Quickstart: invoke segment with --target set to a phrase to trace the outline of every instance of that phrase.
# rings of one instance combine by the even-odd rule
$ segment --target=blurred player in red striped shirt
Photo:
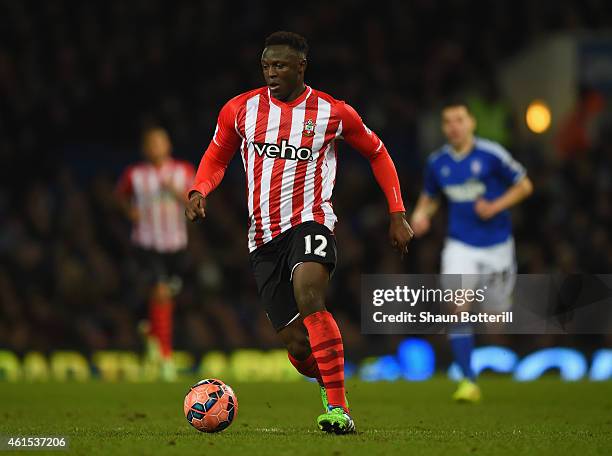
[[[172,352],[172,319],[174,304],[173,296],[180,290],[180,276],[184,266],[184,251],[187,245],[187,229],[183,212],[187,197],[187,191],[193,179],[194,169],[190,163],[171,158],[172,145],[168,133],[163,128],[153,127],[144,131],[142,138],[142,149],[145,160],[127,168],[121,177],[117,187],[117,191],[122,208],[132,223],[132,241],[136,248],[136,253],[140,266],[151,282],[151,290],[149,298],[149,320],[145,330],[147,334],[147,352],[150,359],[161,362],[161,377],[166,380],[172,380],[175,376],[174,368],[171,360]]]
[[[354,109],[347,104],[304,84],[304,76],[308,46],[304,38],[294,33],[276,32],[267,38],[261,60],[266,86],[234,97],[221,109],[215,134],[202,159],[191,191],[186,213],[191,220],[205,217],[206,198],[220,182],[236,150],[240,150],[246,174],[249,217],[248,244],[252,269],[269,319],[288,349],[290,361],[300,373],[319,380],[325,413],[316,419],[320,430],[344,434],[355,430],[345,397],[343,343],[336,321],[326,308],[325,297],[330,277],[336,265],[336,245],[333,231],[336,220],[331,201],[335,180],[337,157],[336,141],[344,140],[368,159],[376,179],[387,200],[390,216],[389,238],[393,246],[404,252],[413,234],[405,218],[399,182],[394,165],[382,141],[366,127]]]

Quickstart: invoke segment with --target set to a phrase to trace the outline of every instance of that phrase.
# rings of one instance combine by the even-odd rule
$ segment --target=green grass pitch
[[[479,405],[458,405],[449,401],[454,385],[444,378],[439,377],[425,382],[367,383],[349,380],[348,386],[358,434],[344,436],[326,435],[316,429],[315,420],[321,409],[317,386],[308,382],[282,383],[230,383],[238,395],[239,407],[237,418],[229,429],[219,434],[203,434],[190,427],[183,415],[182,404],[189,382],[168,384],[88,383],[58,383],[0,384],[0,435],[67,435],[70,440],[70,454],[93,455],[129,454],[158,455],[170,454],[191,455],[330,455],[334,456],[412,454],[479,455],[573,455],[612,454],[612,382],[592,383],[587,382],[567,383],[551,378],[529,383],[517,383],[505,378],[491,377],[480,380],[485,399]]]

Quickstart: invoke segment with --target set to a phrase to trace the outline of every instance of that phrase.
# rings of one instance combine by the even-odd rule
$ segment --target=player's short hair
[[[472,111],[471,111],[469,102],[465,98],[461,97],[450,97],[443,102],[441,109],[442,112],[446,109],[456,107],[464,107],[469,114],[472,115]]]
[[[278,31],[269,35],[265,40],[265,47],[276,45],[286,45],[292,49],[306,56],[308,52],[309,48],[308,44],[305,38],[297,33],[285,31]]]

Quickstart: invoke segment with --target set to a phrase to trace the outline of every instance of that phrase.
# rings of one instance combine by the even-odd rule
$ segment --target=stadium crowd
[[[375,12],[368,1],[310,2],[280,16],[265,2],[152,2],[1,2],[0,11],[6,19],[0,32],[0,276],[0,346],[20,351],[68,347],[88,351],[113,348],[139,349],[137,322],[145,307],[145,283],[132,258],[128,224],[119,210],[114,194],[115,181],[123,166],[139,159],[137,142],[142,127],[153,122],[165,125],[173,137],[175,155],[197,163],[213,131],[219,107],[234,94],[262,84],[258,61],[264,35],[279,28],[293,29],[309,37],[311,44],[307,82],[351,103],[381,136],[395,161],[409,207],[417,198],[428,139],[424,137],[420,113],[434,109],[443,97],[464,88],[477,92],[483,102],[504,105],[495,88],[495,70],[501,61],[535,39],[551,31],[606,27],[612,24],[612,10],[602,2],[555,2],[551,10],[545,2],[505,1],[483,4],[475,15],[470,2],[396,1]],[[513,142],[512,126],[503,136],[505,144],[526,167],[537,190],[532,198],[513,211],[520,272],[580,271],[602,273],[612,271],[612,139],[604,108],[598,128],[579,151],[561,140],[562,158],[547,157],[537,144]],[[189,268],[178,303],[175,340],[176,347],[202,351],[212,348],[271,347],[279,345],[257,298],[246,249],[246,213],[242,165],[236,157],[222,186],[210,197],[207,223],[190,226]],[[364,160],[341,145],[334,205],[340,220],[336,230],[340,259],[329,299],[343,330],[347,351],[361,354],[373,349],[359,333],[360,274],[377,272],[437,272],[444,231],[444,220],[437,220],[433,234],[410,245],[410,253],[403,262],[387,243],[386,205]],[[380,337],[376,350],[386,350],[397,339]]]

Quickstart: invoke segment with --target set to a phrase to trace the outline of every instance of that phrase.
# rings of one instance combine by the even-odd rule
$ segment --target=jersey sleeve
[[[341,135],[344,140],[361,154],[369,160],[374,175],[386,198],[390,212],[402,212],[405,210],[402,198],[400,184],[395,166],[382,140],[364,124],[361,118],[358,114],[350,105],[340,102],[337,107],[341,121]]]
[[[435,170],[435,166],[434,161],[430,159],[427,162],[424,173],[424,181],[423,192],[427,195],[433,198],[438,196],[440,192],[440,187]]]
[[[212,140],[204,153],[198,168],[193,185],[189,188],[189,193],[198,192],[205,196],[212,192],[220,183],[231,160],[242,140],[236,129],[236,114],[237,104],[235,100],[231,100],[221,109],[215,131]]]
[[[493,156],[496,164],[495,169],[502,179],[505,182],[509,185],[513,185],[522,179],[526,174],[525,168],[517,161],[513,157],[506,149],[501,146],[498,146]]]

